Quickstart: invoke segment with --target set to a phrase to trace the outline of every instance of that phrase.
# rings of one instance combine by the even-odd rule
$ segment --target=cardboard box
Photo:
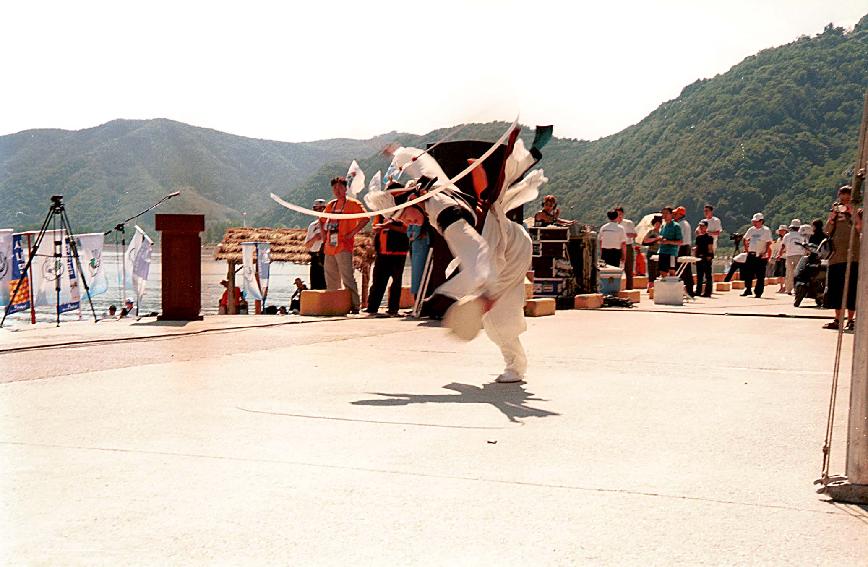
[[[603,303],[603,294],[581,294],[574,297],[574,309],[597,309],[602,307]]]
[[[736,290],[741,290],[745,289],[745,285],[744,281],[738,280],[733,280],[729,283],[731,283],[731,289]]]
[[[633,281],[633,289],[639,290],[642,289],[646,289],[648,285],[648,276],[634,276]]]
[[[640,290],[636,289],[632,290],[628,290],[619,292],[618,297],[621,298],[627,299],[634,303],[639,303],[641,294]]]
[[[524,311],[526,317],[537,317],[550,315],[554,315],[556,310],[556,302],[554,298],[535,298],[526,300]]]
[[[733,285],[729,282],[719,282],[715,284],[715,291],[720,292],[727,292],[731,291]]]
[[[712,273],[713,282],[717,283],[718,282],[724,282],[726,275],[727,274],[721,273],[714,273],[713,275]]]
[[[526,277],[524,282],[525,294],[525,300],[533,298],[534,290],[534,286],[533,282]]]
[[[300,315],[327,316],[346,315],[352,307],[351,298],[350,290],[335,290],[331,291],[323,290],[303,290],[301,296],[301,304]]]
[[[654,289],[653,287],[648,289],[648,296],[650,300],[653,300],[654,296]]]

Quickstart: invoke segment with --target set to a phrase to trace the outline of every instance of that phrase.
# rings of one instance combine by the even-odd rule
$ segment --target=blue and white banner
[[[11,277],[8,283],[8,292],[10,295],[14,292],[20,280],[21,284],[16,295],[10,299],[12,304],[9,309],[9,313],[13,313],[28,310],[31,308],[30,298],[31,294],[31,283],[25,271],[28,255],[25,246],[28,240],[21,234],[14,234],[12,240],[12,250]]]
[[[104,235],[101,233],[89,233],[75,236],[76,245],[81,263],[84,279],[88,286],[89,290],[89,295],[92,297],[106,292],[108,288],[107,280],[102,262],[102,256],[104,241]]]
[[[254,256],[258,243],[254,242],[241,242],[242,260],[242,281],[243,285],[242,289],[245,293],[245,297],[248,301],[253,300],[262,300],[262,295],[259,284],[256,279],[256,268],[254,264]]]
[[[270,256],[270,243],[266,242],[257,242],[257,264],[260,287],[263,292],[263,300],[267,297],[270,275],[270,265],[271,261]]]
[[[0,306],[7,306],[11,292],[9,285],[12,275],[13,253],[13,229],[0,229]]]

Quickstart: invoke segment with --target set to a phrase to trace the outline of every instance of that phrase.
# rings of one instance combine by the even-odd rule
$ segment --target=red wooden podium
[[[155,214],[155,229],[161,232],[162,278],[162,312],[157,319],[161,321],[182,321],[201,320],[201,243],[200,234],[204,229],[204,215],[194,214]]]

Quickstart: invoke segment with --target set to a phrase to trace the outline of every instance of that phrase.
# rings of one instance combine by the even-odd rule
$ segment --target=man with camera
[[[764,217],[762,213],[755,213],[752,218],[752,226],[744,234],[744,250],[747,254],[745,265],[742,271],[745,284],[745,289],[741,296],[750,296],[753,292],[756,298],[761,298],[764,288],[766,271],[773,241],[770,229],[764,225]],[[755,286],[752,280],[756,279]]]
[[[835,320],[823,326],[828,329],[838,329],[843,323],[843,306],[844,285],[851,231],[855,222],[855,232],[852,244],[851,266],[846,305],[848,313],[847,330],[853,330],[858,284],[858,275],[860,247],[860,237],[862,229],[862,210],[854,211],[851,201],[853,191],[848,184],[838,189],[837,200],[832,206],[824,228],[832,247],[827,273],[827,280],[824,304],[828,307],[835,309]],[[864,172],[860,172],[864,177]]]

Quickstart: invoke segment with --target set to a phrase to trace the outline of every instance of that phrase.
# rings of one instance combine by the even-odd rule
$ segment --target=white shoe
[[[520,382],[524,381],[524,377],[519,374],[513,370],[505,370],[502,374],[497,377],[495,381],[499,383],[513,383]]]

